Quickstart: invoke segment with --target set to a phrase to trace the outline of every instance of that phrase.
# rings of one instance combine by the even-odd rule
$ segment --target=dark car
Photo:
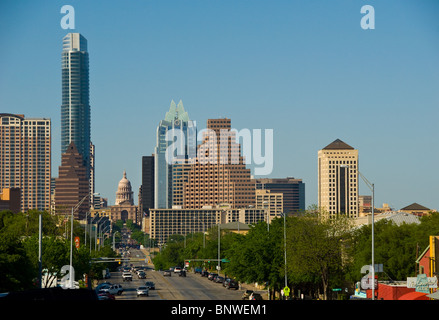
[[[149,288],[151,290],[155,290],[155,283],[151,281],[146,281],[145,284],[145,286]]]
[[[228,289],[234,288],[235,289],[239,289],[239,285],[237,281],[233,279],[226,279],[223,284],[225,288],[226,287]]]
[[[179,276],[182,277],[186,277],[186,271],[185,270],[181,270],[179,273]]]
[[[221,276],[217,276],[214,280],[215,283],[223,283],[225,279],[223,279],[225,278]]]
[[[138,274],[138,278],[141,279],[145,279],[146,277],[146,273],[142,271],[141,270]]]
[[[214,280],[214,276],[215,277],[219,275],[215,273],[209,273],[208,278],[208,280]]]
[[[208,277],[209,273],[207,270],[203,270],[201,273],[201,276],[204,277]]]
[[[163,276],[171,276],[172,275],[171,270],[164,270],[163,272]]]

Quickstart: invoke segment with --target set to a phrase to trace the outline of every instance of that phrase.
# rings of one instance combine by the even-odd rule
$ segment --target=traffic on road
[[[116,272],[111,272],[108,278],[100,281],[95,290],[101,300],[210,300],[232,300],[259,299],[258,295],[251,296],[248,290],[240,290],[239,284],[235,280],[226,278],[215,273],[208,273],[202,270],[196,269],[195,272],[190,272],[183,268],[176,267],[169,270],[155,271],[152,266],[145,261],[146,256],[140,249],[130,249],[129,254],[124,254],[137,262],[122,265]]]

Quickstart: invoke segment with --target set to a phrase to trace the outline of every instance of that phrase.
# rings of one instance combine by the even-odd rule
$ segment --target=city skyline
[[[80,33],[88,40],[90,59],[91,138],[96,148],[96,191],[113,203],[121,172],[126,171],[133,186],[135,200],[141,183],[142,158],[154,152],[157,125],[173,101],[184,101],[185,109],[198,124],[204,124],[208,118],[230,117],[236,129],[274,129],[274,166],[270,178],[296,177],[306,184],[306,206],[317,204],[317,151],[339,138],[359,151],[360,170],[375,186],[376,206],[386,203],[397,209],[416,202],[432,209],[438,209],[437,191],[438,172],[435,162],[439,155],[436,142],[439,135],[434,125],[438,115],[439,92],[438,23],[435,17],[439,4],[432,1],[408,2],[344,1],[303,3],[294,1],[256,2],[251,6],[239,1],[196,3],[145,4],[139,1],[98,4],[79,1],[74,3],[76,22],[74,31],[60,28],[61,5],[47,1],[14,3],[5,1],[0,6],[0,40],[6,45],[0,58],[0,111],[35,118],[50,118],[52,123],[52,177],[57,177],[60,163],[61,129],[59,110],[61,103],[60,42],[69,32]],[[360,8],[366,4],[374,5],[377,22],[374,30],[362,30]],[[360,180],[359,195],[371,194]],[[40,31],[33,37],[36,24]]]

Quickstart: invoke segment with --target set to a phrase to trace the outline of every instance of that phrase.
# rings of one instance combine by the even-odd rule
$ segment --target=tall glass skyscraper
[[[61,153],[65,153],[73,141],[78,151],[82,155],[88,179],[90,175],[90,116],[89,93],[89,56],[87,50],[87,41],[80,33],[69,33],[63,38],[62,59],[62,94],[61,117]]]
[[[182,101],[179,102],[177,106],[172,99],[169,111],[165,114],[165,119],[161,120],[157,129],[157,141],[155,149],[154,164],[154,208],[172,208],[172,163],[196,157],[196,137],[197,133],[195,121],[189,120],[188,114],[184,109]],[[174,143],[181,143],[175,149],[170,145]],[[174,134],[170,133],[167,137],[168,131],[175,129]],[[169,146],[173,154],[166,153]]]

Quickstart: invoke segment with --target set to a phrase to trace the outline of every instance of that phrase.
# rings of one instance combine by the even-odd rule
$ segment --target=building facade
[[[283,193],[275,193],[268,190],[263,189],[259,190],[256,190],[256,208],[261,208],[266,209],[268,217],[267,219],[270,224],[272,220],[278,217],[281,217],[282,213],[284,213],[283,206]]]
[[[184,235],[201,232],[205,232],[213,226],[220,224],[225,224],[235,222],[240,222],[247,225],[254,224],[260,221],[266,221],[267,214],[265,209],[251,208],[243,208],[239,209],[233,208],[228,205],[223,206],[207,207],[200,209],[184,209],[180,208],[168,209],[150,209],[149,223],[150,237],[157,240],[160,246],[165,244],[169,236],[176,234]]]
[[[3,188],[1,193],[0,194],[0,211],[6,210],[10,210],[14,213],[19,213],[21,209],[21,193],[19,188]]]
[[[51,153],[51,120],[44,118],[26,118],[22,115],[0,113],[0,189],[7,188],[19,188],[21,192],[21,211],[25,212],[31,209],[43,210],[50,211]]]
[[[75,208],[74,213],[75,220],[76,219],[82,220],[87,212],[90,208],[88,199],[89,193],[89,181],[86,174],[86,168],[83,162],[82,156],[77,149],[73,141],[71,142],[67,150],[62,155],[61,165],[59,168],[59,176],[55,180],[55,210],[56,214],[70,214],[72,209]]]
[[[149,156],[142,156],[142,175],[141,196],[139,202],[139,210],[141,214],[149,215],[149,209],[154,208],[154,182],[155,178],[154,167],[154,155]]]
[[[154,158],[154,186],[155,190],[154,197],[154,208],[172,208],[172,164],[175,157],[186,159],[196,156],[196,126],[195,122],[190,120],[188,114],[184,109],[182,101],[179,102],[177,106],[172,99],[169,111],[166,114],[164,119],[160,121],[157,131],[157,137]]]
[[[235,132],[231,130],[231,120],[226,118],[221,119],[209,119],[207,123],[207,129],[203,134],[203,139],[201,143],[198,147],[196,161],[184,175],[186,180],[183,184],[183,207],[189,209],[200,209],[206,206],[215,206],[224,203],[230,204],[234,208],[243,208],[255,205],[255,184],[251,177],[251,170],[246,168],[244,159],[241,155],[241,151],[240,144],[236,142],[236,137]]]
[[[138,207],[134,205],[133,194],[131,183],[127,178],[125,170],[123,176],[118,185],[116,193],[116,198],[115,205],[110,207],[110,220],[114,221],[121,220],[123,221],[130,220],[137,224],[141,223],[138,213]]]
[[[358,217],[359,207],[358,185],[359,185],[358,177],[359,163],[358,151],[341,140],[337,139],[323,149],[318,151],[318,205],[326,211],[330,216],[334,216],[338,214],[343,214],[354,218]]]
[[[283,193],[283,212],[288,214],[297,212],[305,209],[305,183],[303,183],[302,179],[298,179],[290,177],[285,178],[262,178],[256,179],[256,189],[261,190],[268,190],[275,193]]]
[[[83,158],[83,163],[87,170],[87,179],[90,175],[90,116],[89,93],[89,55],[87,49],[87,41],[80,33],[69,33],[63,38],[62,57],[62,93],[61,116],[61,153],[66,152],[71,142],[74,142],[77,149]]]

